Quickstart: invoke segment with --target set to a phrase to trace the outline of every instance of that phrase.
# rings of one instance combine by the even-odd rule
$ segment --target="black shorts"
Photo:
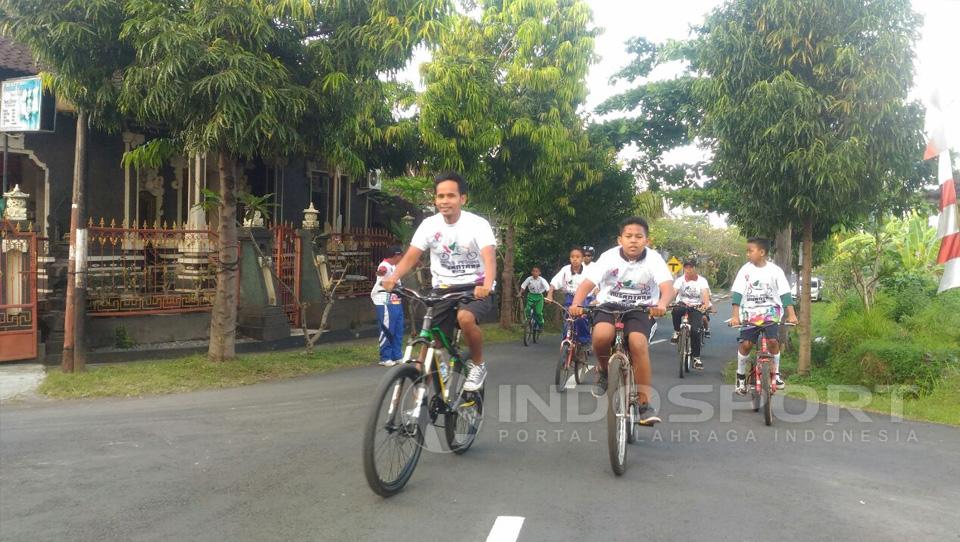
[[[624,325],[625,337],[629,337],[630,333],[639,333],[649,340],[654,321],[648,313],[642,312],[634,312],[625,316],[622,320]],[[592,317],[594,325],[598,323],[604,323],[615,324],[614,316],[603,312],[594,312]],[[606,303],[599,306],[599,308],[616,311],[624,309],[623,305]]]
[[[769,339],[778,340],[779,336],[779,324],[772,324],[761,327],[749,327],[741,329],[740,334],[738,338],[738,342],[750,342],[755,344],[759,342],[761,329],[765,330],[766,337]]]
[[[457,318],[456,311],[453,310],[455,305],[459,305],[459,310],[465,310],[474,316],[478,325],[486,319],[494,312],[494,294],[492,292],[489,296],[483,299],[474,299],[467,302],[461,302],[451,301],[435,305],[434,312],[433,325],[439,327],[448,338],[453,338],[454,330],[457,325]],[[430,295],[441,295],[445,293],[450,293],[450,289],[433,290]]]

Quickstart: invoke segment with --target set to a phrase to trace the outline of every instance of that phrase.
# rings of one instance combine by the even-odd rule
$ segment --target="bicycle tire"
[[[411,454],[399,468],[396,476],[385,480],[377,464],[380,447],[375,443],[379,427],[380,413],[384,405],[393,401],[395,393],[400,402],[394,405],[393,417],[402,416],[408,404],[403,403],[405,399],[411,402],[415,400],[413,396],[415,386],[420,376],[419,370],[413,364],[403,364],[390,369],[381,382],[375,395],[376,399],[371,409],[364,432],[363,451],[364,473],[368,484],[373,492],[383,497],[389,497],[401,491],[414,472],[422,451],[424,435],[418,421],[414,426],[411,436],[409,429],[394,427],[387,430],[401,435],[397,438],[413,438],[413,448]],[[391,425],[396,423],[395,419],[383,421]],[[410,385],[405,389],[404,384],[408,380]]]
[[[678,355],[679,367],[678,372],[681,379],[685,377],[685,367],[687,354],[688,340],[688,330],[682,327],[681,328],[678,339]]]
[[[585,347],[581,345],[577,345],[575,351],[574,360],[575,366],[574,371],[575,381],[577,385],[586,384],[586,376],[589,370],[589,366],[586,362],[586,354]]]
[[[555,385],[558,393],[562,393],[566,390],[566,385],[569,380],[571,370],[575,369],[575,363],[573,359],[574,352],[569,343],[565,343],[561,345],[561,351],[555,373]]]
[[[773,420],[772,405],[771,376],[770,363],[766,362],[761,365],[761,381],[763,412],[765,425],[769,426],[772,425]]]
[[[528,320],[527,322],[524,323],[523,340],[523,344],[525,347],[529,346],[529,339],[530,339],[529,335],[531,331],[531,326]]]
[[[607,391],[608,403],[607,419],[609,460],[613,471],[617,476],[624,474],[626,470],[628,410],[629,390],[624,379],[626,372],[622,369],[623,363],[628,361],[623,354],[614,354],[610,359],[608,367],[608,374],[610,378]]]
[[[458,455],[466,453],[477,439],[480,429],[483,425],[483,410],[484,388],[482,387],[474,392],[467,392],[463,398],[463,402],[457,408],[457,412],[447,412],[443,417],[443,432],[447,442],[447,447],[452,452]],[[463,373],[466,367],[463,363],[458,363],[451,379],[451,385],[453,389],[458,390],[457,397],[462,395],[463,383],[466,382],[466,377]],[[464,413],[472,413],[470,416]],[[459,423],[465,421],[463,425]]]
[[[540,335],[541,331],[537,328],[535,323],[532,333],[533,343],[537,345]]]

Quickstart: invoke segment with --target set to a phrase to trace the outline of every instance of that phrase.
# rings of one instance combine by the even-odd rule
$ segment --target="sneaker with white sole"
[[[746,395],[746,379],[745,375],[736,374],[736,385],[735,392],[739,395]]]
[[[379,363],[380,366],[387,367],[391,367],[397,364],[397,362],[393,360],[381,360]]]
[[[696,370],[703,370],[703,364],[700,357],[695,357],[693,360],[693,368]]]
[[[677,343],[679,338],[679,332],[674,332],[670,340],[671,343]]]
[[[781,390],[785,389],[785,383],[781,378],[780,374],[778,372],[775,376],[775,385],[777,390]]]
[[[476,364],[471,361],[468,364],[468,372],[466,380],[463,387],[463,391],[470,392],[478,391],[484,384],[487,373],[486,367],[484,363]]]

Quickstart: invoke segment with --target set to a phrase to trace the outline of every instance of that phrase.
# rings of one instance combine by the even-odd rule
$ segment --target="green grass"
[[[378,358],[378,346],[372,339],[318,346],[313,353],[295,350],[240,355],[233,361],[222,363],[211,363],[201,354],[166,360],[141,361],[106,365],[91,365],[85,373],[65,374],[56,369],[50,370],[38,389],[39,393],[49,398],[70,399],[105,397],[133,397],[242,386],[272,380],[289,378],[344,368],[374,364]],[[519,340],[516,330],[505,330],[494,324],[483,325],[486,344]]]

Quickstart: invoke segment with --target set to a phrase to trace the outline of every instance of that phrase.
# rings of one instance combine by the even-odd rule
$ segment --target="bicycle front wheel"
[[[626,376],[629,376],[623,366],[630,361],[622,354],[615,354],[610,359],[608,367],[608,374],[610,378],[607,391],[608,401],[607,423],[608,431],[608,448],[611,467],[616,475],[622,475],[626,470],[626,459],[628,432],[628,427],[630,416],[628,409],[630,388]]]
[[[529,320],[523,325],[523,344],[525,347],[530,345],[529,344],[532,339],[532,325]]]
[[[752,407],[754,412],[758,412],[761,406],[761,394],[757,384],[758,367],[754,366],[751,367],[748,375],[746,384],[750,394]]]
[[[762,408],[764,417],[765,425],[769,426],[772,425],[773,417],[771,400],[772,396],[771,383],[771,372],[770,361],[761,364],[761,372]]]
[[[412,417],[412,411],[416,405],[417,385],[421,374],[414,365],[405,364],[394,367],[386,374],[375,395],[375,402],[370,412],[364,434],[363,449],[364,472],[369,486],[375,493],[383,497],[389,497],[401,491],[412,475],[421,454],[424,436],[418,420]],[[424,404],[421,411],[427,408]]]
[[[688,330],[685,328],[681,328],[678,339],[678,360],[679,364],[678,369],[679,378],[685,378],[686,360],[688,353],[688,348],[689,344],[688,337]]]
[[[575,380],[577,385],[585,384],[587,380],[587,374],[589,370],[589,367],[587,363],[587,359],[586,346],[582,345],[576,346],[574,357],[574,372]]]
[[[555,385],[558,393],[564,393],[572,371],[575,369],[575,363],[573,358],[574,354],[574,350],[570,343],[564,343],[561,347],[560,355],[555,372]]]

